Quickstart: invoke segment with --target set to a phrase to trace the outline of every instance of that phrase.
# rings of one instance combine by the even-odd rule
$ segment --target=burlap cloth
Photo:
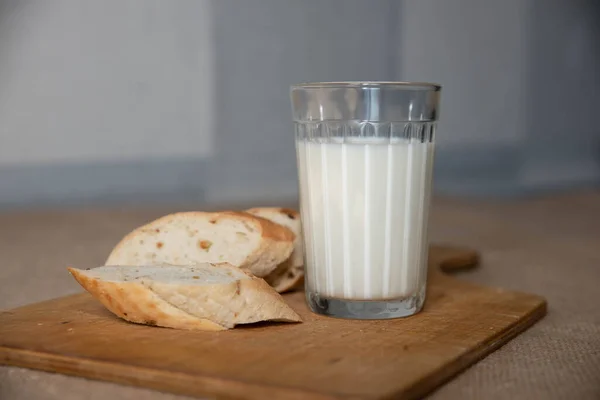
[[[479,270],[461,276],[461,278],[488,285],[536,293],[545,296],[549,303],[549,313],[541,322],[445,385],[430,396],[434,399],[600,399],[600,191],[527,200],[503,202],[437,200],[434,205],[432,224],[434,242],[471,246],[480,250],[484,261]],[[171,210],[165,208],[150,210],[80,210],[0,214],[0,256],[0,310],[80,291],[79,286],[65,274],[65,265],[70,264],[85,268],[100,265],[115,242],[133,227]],[[11,367],[0,367],[0,399],[61,399],[141,399],[164,400],[184,397],[107,383]]]

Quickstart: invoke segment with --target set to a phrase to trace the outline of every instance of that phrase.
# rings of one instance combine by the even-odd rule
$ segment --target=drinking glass
[[[438,84],[399,82],[326,82],[292,85],[291,95],[300,190],[300,200],[303,229],[305,268],[306,273],[305,288],[308,305],[316,313],[335,317],[361,319],[383,319],[409,316],[421,310],[426,293],[428,246],[428,221],[434,152],[434,141],[441,88]]]

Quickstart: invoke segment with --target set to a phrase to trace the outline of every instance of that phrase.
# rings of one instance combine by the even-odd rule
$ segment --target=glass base
[[[406,317],[416,314],[422,309],[425,298],[425,291],[424,290],[412,296],[399,299],[373,300],[354,300],[324,297],[314,292],[307,292],[306,295],[307,302],[311,310],[315,313],[331,317],[350,319],[372,320],[375,319],[390,319]]]

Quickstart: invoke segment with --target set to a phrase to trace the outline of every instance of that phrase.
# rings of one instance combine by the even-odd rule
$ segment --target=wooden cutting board
[[[64,297],[0,313],[0,363],[150,388],[182,394],[215,398],[258,399],[338,399],[411,399],[423,396],[459,372],[496,349],[532,325],[546,313],[545,299],[534,295],[489,288],[460,281],[441,272],[472,267],[477,263],[477,254],[472,251],[447,247],[433,247],[430,251],[430,269],[428,297],[424,310],[418,315],[403,319],[375,321],[340,320],[311,314],[305,306],[302,292],[286,295],[285,299],[305,320],[300,324],[261,324],[220,332],[190,332],[132,324],[116,318],[86,293]]]

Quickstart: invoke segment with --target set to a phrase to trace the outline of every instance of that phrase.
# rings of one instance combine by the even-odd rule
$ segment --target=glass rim
[[[290,85],[290,90],[299,89],[311,89],[344,88],[396,88],[400,90],[405,90],[440,91],[442,87],[439,83],[423,82],[395,81],[334,81],[330,82],[309,82]]]

